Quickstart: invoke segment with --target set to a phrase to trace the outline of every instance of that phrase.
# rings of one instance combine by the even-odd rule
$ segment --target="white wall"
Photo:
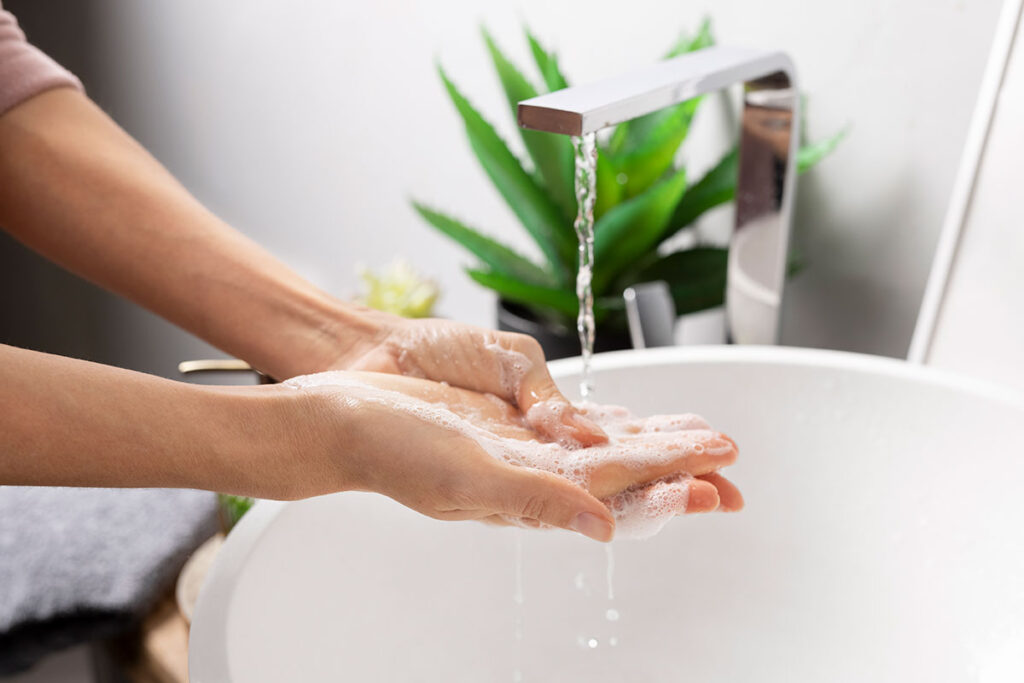
[[[407,206],[410,195],[426,199],[528,250],[530,245],[477,166],[434,71],[435,57],[510,140],[515,134],[476,27],[482,21],[524,66],[529,65],[519,26],[525,21],[560,51],[564,68],[577,83],[657,59],[683,27],[695,27],[702,15],[712,13],[720,42],[783,47],[794,56],[808,97],[810,137],[820,137],[849,124],[852,132],[838,153],[800,183],[797,241],[811,266],[790,287],[783,338],[789,343],[904,355],[908,343],[998,10],[999,0],[835,0],[822,2],[727,0],[682,3],[665,0],[478,3],[464,0],[350,2],[241,0],[181,0],[159,3],[101,0],[99,67],[104,105],[206,203],[320,285],[342,295],[354,290],[356,262],[379,265],[402,253],[444,285],[443,315],[485,324],[492,320],[492,298],[460,273],[469,257],[422,224]],[[200,351],[195,344],[127,308],[122,315],[138,320],[123,339],[127,366],[166,368],[166,361]],[[722,141],[708,139],[696,164],[721,150]]]
[[[1003,86],[996,102],[989,134],[979,168],[974,189],[958,242],[957,254],[950,270],[944,300],[939,310],[927,364],[976,376],[1024,390],[1024,288],[1024,207],[1020,202],[1021,173],[1020,154],[1024,143],[1024,22],[1017,27],[1014,47],[1007,63]]]

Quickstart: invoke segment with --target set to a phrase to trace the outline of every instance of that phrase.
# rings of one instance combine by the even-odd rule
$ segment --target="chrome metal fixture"
[[[575,136],[587,134],[738,83],[744,83],[734,230],[730,246],[726,303],[729,339],[742,344],[777,344],[796,176],[799,121],[799,101],[794,64],[783,52],[729,47],[711,47],[597,82],[568,88],[518,103],[518,122],[524,128]]]

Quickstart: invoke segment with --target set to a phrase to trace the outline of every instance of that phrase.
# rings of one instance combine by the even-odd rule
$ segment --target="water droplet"
[[[618,642],[618,638],[614,636],[612,636],[609,640],[609,645],[613,647],[617,646]]]
[[[616,181],[621,185],[625,185],[628,181],[628,176],[624,173],[619,173],[616,177]]]
[[[616,609],[612,608],[613,609],[608,609],[606,613],[606,617],[608,621],[617,621],[620,617],[619,613]]]
[[[593,649],[597,648],[599,643],[597,639],[595,638],[591,638],[587,640],[587,644],[589,648]]]

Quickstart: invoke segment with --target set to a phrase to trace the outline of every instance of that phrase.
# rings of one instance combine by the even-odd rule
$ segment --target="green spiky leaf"
[[[494,272],[477,269],[466,269],[469,276],[479,284],[494,291],[503,298],[535,309],[552,311],[562,318],[567,320],[574,320],[578,311],[578,300],[575,293],[564,289],[550,288],[527,284],[515,279]],[[596,297],[594,305],[595,318],[597,322],[604,321],[612,312],[619,311],[625,306],[620,297]]]
[[[637,125],[630,130],[642,131],[621,146],[626,149],[613,159],[617,172],[624,177],[623,196],[627,198],[636,196],[647,189],[672,169],[675,157],[688,132],[690,123],[699,101],[695,98],[679,105],[636,120]]]
[[[734,149],[722,157],[716,165],[686,191],[675,210],[664,238],[668,237],[678,229],[689,225],[705,212],[719,205],[732,200],[735,194],[738,168],[738,152]]]
[[[808,170],[832,153],[848,133],[848,129],[844,128],[831,136],[815,143],[804,145],[799,151],[797,159],[798,171],[802,173]]]
[[[620,175],[625,176],[624,198],[632,197],[644,191],[671,169],[680,146],[685,139],[701,98],[694,98],[678,105],[660,110],[623,123],[616,127],[608,144],[608,150]],[[666,54],[666,59],[707,47],[714,44],[709,21],[705,20],[697,34],[692,37],[685,36]]]
[[[556,54],[545,50],[539,41],[529,29],[525,29],[525,31],[532,55],[549,92],[560,90],[568,87],[568,81],[560,70]]]
[[[734,148],[685,193],[674,213],[669,230],[662,239],[667,238],[679,229],[690,225],[700,216],[711,209],[734,200],[738,169],[738,151]],[[842,130],[826,139],[801,148],[798,155],[797,167],[799,173],[805,172],[829,155],[838,145],[846,135],[846,130]]]
[[[439,67],[439,72],[445,87],[464,123],[471,147],[488,176],[544,254],[552,270],[562,282],[566,282],[575,256],[574,238],[565,227],[565,218],[558,207],[523,167],[491,125],[478,113]]]
[[[668,285],[679,316],[724,304],[726,280],[727,248],[698,247],[689,250],[676,252],[660,258],[633,276],[633,282],[644,282],[664,280]]]
[[[665,54],[664,59],[670,59],[678,56],[714,45],[714,39],[710,17],[705,17],[702,22],[696,34],[690,35],[684,32],[677,41],[675,45]]]
[[[557,286],[557,282],[553,276],[542,268],[510,248],[451,217],[436,211],[418,202],[413,202],[413,207],[428,223],[447,236],[460,244],[493,270],[507,276],[517,278],[529,283],[545,286]]]
[[[685,171],[678,171],[640,195],[617,205],[602,216],[595,226],[595,269],[594,286],[596,292],[603,292],[605,288],[619,273],[657,245],[686,186]]]
[[[605,152],[599,145],[597,151],[596,178],[595,218],[599,220],[608,210],[616,206],[622,201],[624,186],[618,181],[618,170]]]
[[[559,206],[566,223],[576,210],[573,182],[574,158],[570,139],[566,136],[518,127],[525,147],[549,195]],[[517,116],[518,102],[537,96],[537,90],[503,53],[486,29],[482,29],[483,36],[514,118]]]

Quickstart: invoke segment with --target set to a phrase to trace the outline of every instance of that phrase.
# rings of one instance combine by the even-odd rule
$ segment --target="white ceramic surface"
[[[840,353],[786,348],[673,348],[604,355],[597,360],[597,399],[624,404],[641,413],[697,411],[739,441],[742,456],[730,474],[746,493],[745,511],[678,519],[651,541],[613,543],[616,622],[606,621],[605,548],[563,532],[519,532],[523,541],[525,607],[515,608],[515,530],[432,521],[372,494],[342,494],[288,504],[260,503],[231,534],[200,597],[192,627],[190,670],[192,683],[360,681],[511,681],[518,668],[524,681],[786,681],[1024,681],[1024,407],[1021,395],[905,363]],[[565,387],[573,387],[574,361],[553,365]],[[523,640],[515,639],[516,614],[523,615]]]
[[[1006,0],[1002,25],[1015,33],[1006,62],[1002,85],[996,92],[988,137],[980,157],[972,192],[966,192],[958,207],[964,212],[946,220],[959,221],[943,229],[952,233],[947,249],[956,250],[945,261],[937,259],[927,305],[922,305],[922,320],[933,328],[915,333],[918,338],[930,333],[930,340],[914,338],[921,360],[928,364],[1012,385],[1024,392],[1024,308],[1021,304],[1021,294],[1024,290],[1024,232],[1019,228],[1024,220],[1024,204],[1020,199],[1020,151],[1024,146],[1024,23],[1021,0]]]

